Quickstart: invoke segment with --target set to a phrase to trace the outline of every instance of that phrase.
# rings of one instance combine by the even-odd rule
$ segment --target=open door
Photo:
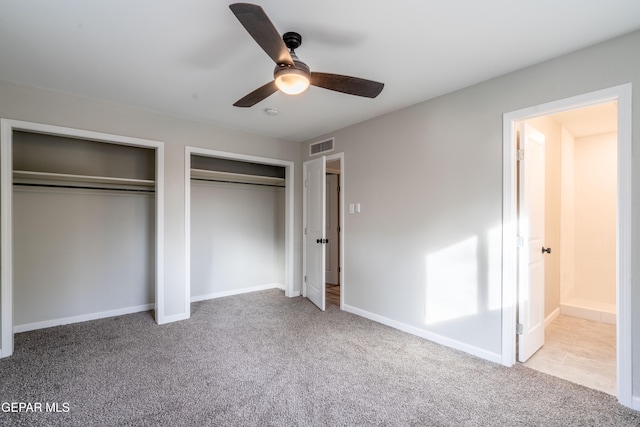
[[[304,184],[304,274],[304,295],[323,311],[325,310],[325,247],[327,240],[325,236],[326,210],[326,186],[325,175],[326,171],[325,156],[305,162],[303,166]]]
[[[518,229],[520,245],[518,253],[518,361],[525,362],[544,344],[544,261],[543,254],[551,249],[544,248],[545,216],[545,136],[524,122],[520,126],[519,175],[519,210]]]

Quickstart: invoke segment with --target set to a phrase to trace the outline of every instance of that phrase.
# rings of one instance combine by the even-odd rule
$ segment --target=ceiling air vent
[[[310,144],[310,151],[309,155],[311,156],[332,151],[334,150],[334,137],[326,140]]]

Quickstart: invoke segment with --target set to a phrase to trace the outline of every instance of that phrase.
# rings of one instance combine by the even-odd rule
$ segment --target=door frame
[[[184,187],[185,195],[185,288],[185,312],[190,314],[191,296],[191,175],[191,154],[203,156],[284,167],[285,171],[285,244],[284,289],[286,297],[297,297],[301,293],[295,291],[294,274],[294,210],[294,185],[295,179],[294,162],[285,160],[235,153],[190,146],[185,146],[185,155]]]
[[[0,263],[1,272],[0,277],[0,358],[7,357],[13,353],[13,216],[12,208],[13,186],[13,131],[21,131],[96,141],[97,142],[154,149],[155,153],[155,306],[155,320],[159,325],[167,322],[165,311],[164,262],[164,142],[124,136],[10,119],[0,119],[0,138],[1,142],[0,153],[0,196],[1,212],[0,233],[2,237],[0,245],[1,258]]]
[[[617,399],[623,406],[632,407],[632,353],[631,330],[631,255],[632,207],[631,203],[632,167],[632,84],[621,85],[510,112],[503,114],[503,205],[502,280],[503,286],[502,297],[502,342],[501,363],[506,366],[512,366],[516,360],[516,335],[515,331],[517,299],[517,262],[518,256],[516,244],[517,234],[517,150],[516,130],[519,122],[537,117],[613,101],[618,102],[618,144],[617,149],[618,175],[617,230],[617,281],[616,285],[617,297],[616,321],[617,335]]]
[[[340,160],[340,165],[339,184],[340,188],[339,195],[339,225],[340,229],[339,238],[339,259],[340,271],[339,275],[340,279],[340,309],[342,310],[344,305],[345,289],[345,260],[344,256],[345,252],[345,198],[345,157],[343,152],[325,156],[325,163],[331,161]],[[306,252],[303,244],[303,265],[301,282],[302,284],[302,295],[306,298],[306,283],[304,279],[306,272]],[[304,239],[304,227],[306,227],[306,200],[303,196],[303,214],[302,235]],[[303,175],[303,189],[305,189],[304,182],[305,177]]]

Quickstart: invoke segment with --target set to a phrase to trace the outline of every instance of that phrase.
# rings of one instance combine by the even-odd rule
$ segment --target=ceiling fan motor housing
[[[299,60],[296,54],[292,52],[291,55],[295,66],[291,67],[286,65],[276,65],[274,72],[274,78],[276,78],[280,73],[285,72],[288,74],[292,73],[301,74],[305,76],[309,79],[311,74],[310,69],[307,64]]]
[[[290,81],[288,82],[300,81],[299,76],[303,76],[306,80],[306,86],[302,90],[306,89],[310,80],[311,72],[307,64],[299,60],[294,50],[300,46],[302,41],[302,36],[298,33],[292,32],[288,32],[283,35],[283,40],[290,51],[290,55],[294,65],[292,66],[284,64],[277,64],[274,70],[274,79],[278,82],[283,79]]]

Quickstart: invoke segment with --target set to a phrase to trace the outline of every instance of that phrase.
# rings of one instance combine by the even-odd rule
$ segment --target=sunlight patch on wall
[[[432,324],[477,314],[478,310],[478,237],[475,236],[426,256],[426,324]]]

